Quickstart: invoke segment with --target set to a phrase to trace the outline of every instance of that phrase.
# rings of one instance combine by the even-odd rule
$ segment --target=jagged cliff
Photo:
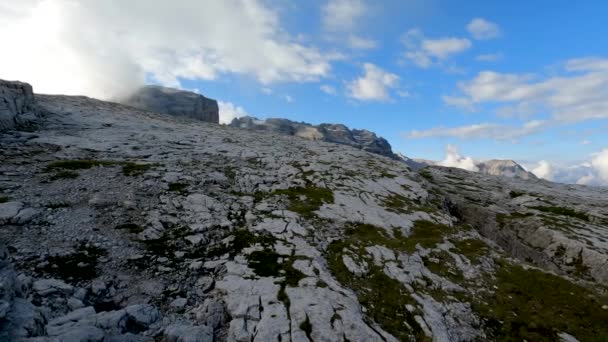
[[[82,97],[35,96],[42,113],[36,132],[8,131],[0,135],[0,246],[0,299],[0,340],[77,341],[392,341],[593,340],[608,335],[607,263],[608,247],[608,192],[602,189],[491,176],[448,168],[426,167],[415,173],[402,162],[345,145],[217,125],[159,114]]]

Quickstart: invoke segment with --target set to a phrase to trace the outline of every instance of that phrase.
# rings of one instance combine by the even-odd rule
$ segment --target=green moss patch
[[[311,186],[305,187],[293,187],[286,189],[276,190],[271,194],[276,195],[286,195],[290,202],[288,210],[295,212],[306,218],[314,217],[314,211],[318,210],[324,203],[330,204],[334,202],[334,199],[332,191],[328,189]]]
[[[585,221],[590,221],[589,215],[583,212],[580,212],[570,208],[559,207],[549,206],[533,206],[529,209],[534,209],[540,211],[565,216],[576,218]]]
[[[127,163],[123,163],[122,173],[126,176],[137,176],[141,175],[150,169],[153,165],[151,164],[139,164],[131,162],[125,162]]]
[[[405,197],[398,194],[392,194],[382,200],[382,205],[389,211],[397,213],[407,213],[411,212],[409,205],[411,204],[410,200]]]
[[[479,239],[466,239],[464,240],[455,241],[454,244],[458,254],[463,255],[473,262],[478,262],[481,257],[487,255],[488,251],[488,247],[485,242]]]
[[[520,192],[515,190],[511,190],[509,194],[510,198],[516,198],[522,196],[526,194],[525,192]]]
[[[517,265],[503,264],[496,274],[496,290],[494,294],[488,296],[483,304],[477,304],[473,307],[480,315],[484,323],[487,333],[494,339],[501,341],[554,341],[559,340],[557,336],[558,332],[565,332],[582,341],[603,341],[608,335],[608,310],[601,310],[602,305],[608,304],[608,298],[600,297],[592,291],[558,276],[531,269],[527,270]]]
[[[343,285],[353,290],[357,295],[359,301],[367,310],[366,314],[369,319],[375,322],[398,339],[404,341],[410,341],[413,336],[420,339],[425,338],[422,330],[415,320],[414,315],[405,308],[407,304],[415,305],[415,302],[401,283],[387,276],[380,267],[371,266],[367,274],[361,277],[357,277],[350,272],[343,263],[342,258],[345,248],[350,245],[342,241],[336,241],[329,245],[327,259],[329,268],[338,281]]]

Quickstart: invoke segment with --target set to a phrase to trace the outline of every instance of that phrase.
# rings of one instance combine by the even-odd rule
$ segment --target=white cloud
[[[407,49],[404,56],[420,68],[427,68],[433,65],[444,61],[452,56],[463,52],[471,48],[472,44],[469,40],[465,38],[447,37],[435,39],[429,39],[425,37],[421,30],[417,29],[410,29],[404,36],[402,40]]]
[[[551,114],[554,120],[564,122],[573,122],[591,119],[608,118],[608,59],[590,58],[584,58],[567,61],[563,70],[556,75],[544,78],[527,74],[510,74],[487,71],[480,72],[473,80],[458,83],[458,87],[462,93],[462,97],[468,98],[473,105],[485,103],[500,103],[522,108],[544,108]]]
[[[500,53],[495,53],[493,54],[485,54],[479,55],[475,57],[475,60],[485,62],[494,62],[499,60],[502,59],[503,55]]]
[[[537,166],[533,168],[532,172],[538,177],[557,182],[573,184],[592,185],[608,185],[608,147],[599,152],[591,155],[588,161],[568,165],[566,164],[552,163],[544,160],[539,162]]]
[[[546,121],[538,120],[525,122],[522,126],[511,126],[493,123],[483,123],[457,127],[448,128],[442,127],[437,127],[422,131],[414,130],[407,134],[408,138],[452,137],[463,139],[484,139],[511,140],[534,134],[546,128],[548,124]]]
[[[390,99],[389,90],[396,87],[400,78],[396,75],[385,71],[373,64],[369,63],[364,63],[364,75],[350,82],[347,86],[349,96],[355,99],[363,101],[385,101]]]
[[[501,35],[501,31],[498,25],[492,22],[486,20],[482,18],[475,18],[467,25],[467,29],[472,36],[478,40],[484,40],[496,38]]]
[[[358,20],[366,13],[367,9],[363,1],[359,0],[329,0],[322,8],[322,22],[325,29],[332,32],[352,32],[357,26]]]
[[[541,178],[548,180],[553,180],[554,172],[552,165],[547,161],[543,160],[541,160],[536,167],[531,170],[532,173],[538,177]]]
[[[285,95],[284,98],[285,101],[289,103],[293,102],[294,101],[293,97],[289,95]]]
[[[362,19],[369,11],[367,6],[363,0],[328,0],[326,4],[321,9],[321,19],[323,28],[326,34],[326,39],[336,43],[340,43],[345,42],[347,46],[353,49],[358,49],[363,50],[372,49],[377,46],[377,42],[372,39],[361,36],[355,33],[360,29]]]
[[[147,76],[165,85],[180,86],[179,79],[199,79],[212,80],[229,73],[250,76],[265,84],[281,81],[314,81],[329,74],[331,61],[337,56],[300,43],[286,31],[281,24],[278,12],[269,8],[263,0],[236,0],[214,1],[182,0],[170,2],[160,0],[98,1],[31,0],[15,2],[15,10],[0,10],[0,39],[7,48],[0,55],[0,74],[3,78],[30,81],[38,92],[82,94],[105,98],[121,95],[144,83]]]
[[[442,96],[442,99],[444,103],[451,106],[458,107],[462,109],[470,112],[474,111],[474,107],[472,101],[466,97],[443,96]]]
[[[464,157],[460,155],[456,146],[451,145],[447,145],[446,150],[446,155],[445,159],[437,163],[438,165],[443,166],[450,167],[454,167],[476,172],[480,170],[478,168],[475,164],[475,161],[470,157]]]
[[[329,95],[336,95],[337,93],[336,89],[333,87],[329,85],[321,85],[320,88],[320,90]]]
[[[245,111],[243,107],[234,105],[233,103],[229,102],[218,101],[219,111],[219,124],[229,124],[234,118],[245,117],[250,115]]]

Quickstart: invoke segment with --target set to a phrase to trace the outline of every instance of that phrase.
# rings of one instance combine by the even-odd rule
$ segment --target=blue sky
[[[220,102],[224,117],[247,114],[261,118],[280,117],[316,124],[326,122],[368,129],[388,139],[394,150],[411,157],[444,160],[448,145],[458,149],[462,159],[515,159],[547,179],[584,183],[608,183],[608,79],[608,45],[604,44],[607,34],[608,1],[555,1],[325,0],[302,1],[274,0],[179,0],[168,2],[159,0],[107,1],[26,0],[0,6],[0,37],[19,52],[0,56],[0,77],[31,82],[38,92],[79,94],[112,99],[142,84],[155,83],[197,91]]]

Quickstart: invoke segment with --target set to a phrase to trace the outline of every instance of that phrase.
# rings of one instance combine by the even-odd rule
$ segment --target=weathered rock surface
[[[217,101],[192,92],[176,89],[152,85],[148,85],[141,88],[129,97],[120,102],[137,108],[154,112],[168,114],[179,117],[186,117],[213,123],[219,123],[219,109]]]
[[[345,145],[275,133],[208,124],[81,97],[37,96],[37,104],[47,113],[33,136],[13,131],[0,134],[0,193],[3,222],[0,226],[0,265],[0,340],[77,341],[461,341],[595,339],[608,334],[606,257],[608,253],[608,193],[605,189],[493,176],[440,167],[427,167],[415,172],[402,162]]]
[[[30,84],[19,82],[15,82],[0,80],[0,131],[11,129],[31,129],[34,122],[38,119],[40,112],[36,104],[32,88]]]
[[[230,126],[248,129],[267,131],[300,137],[311,140],[319,140],[352,146],[370,152],[386,156],[391,158],[395,158],[390,145],[384,138],[376,136],[376,134],[367,130],[350,129],[344,125],[340,124],[322,124],[315,126],[310,124],[283,119],[273,118],[262,120],[252,117],[242,117],[233,119]]]

